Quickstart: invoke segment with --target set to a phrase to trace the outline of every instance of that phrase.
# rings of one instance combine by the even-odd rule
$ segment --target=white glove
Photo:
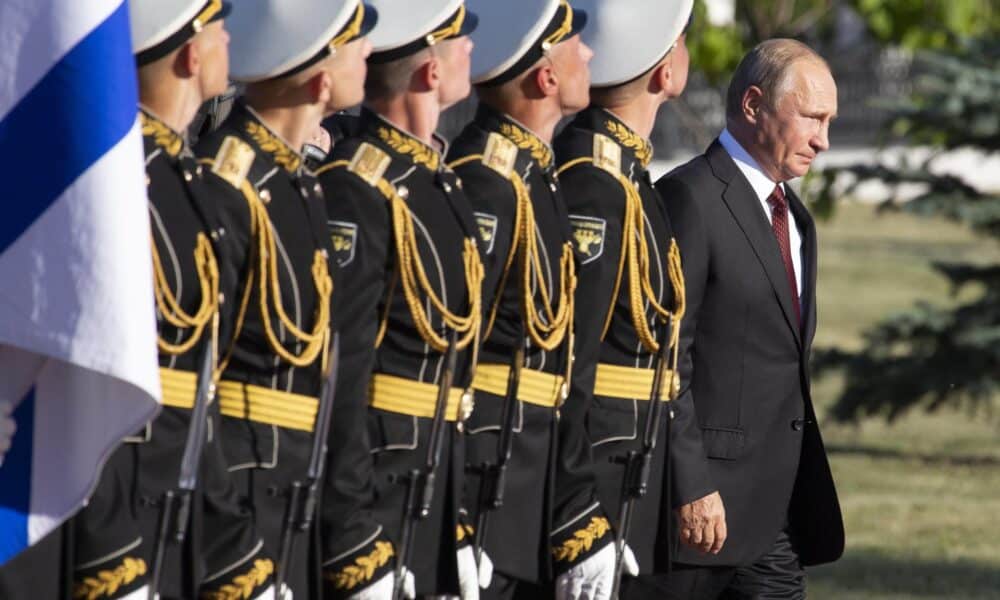
[[[378,580],[372,584],[353,594],[348,596],[348,600],[392,600],[394,588],[394,572],[389,572],[384,575]],[[407,569],[403,568],[403,592],[404,598],[411,600],[415,599],[415,582],[413,574]]]
[[[16,430],[16,424],[14,420],[11,416],[13,412],[13,406],[10,402],[4,401],[0,401],[0,466],[2,466],[3,461],[6,451],[10,448],[13,436]]]
[[[494,566],[491,560],[484,550],[481,557],[478,567],[478,573],[479,587],[483,589],[488,589],[492,581]]]
[[[478,567],[476,563],[474,548],[470,545],[466,545],[457,551],[457,560],[460,595],[462,600],[479,600],[479,578]]]
[[[571,568],[556,579],[556,600],[610,600],[612,590],[616,559],[615,544],[608,544],[596,553]]]
[[[631,548],[625,543],[623,554],[623,573],[636,578],[639,574],[639,564]]]
[[[281,593],[277,594],[273,585],[261,595],[261,599],[268,599],[273,598],[276,600],[294,600],[294,594],[292,589],[288,585],[283,583],[281,587]]]

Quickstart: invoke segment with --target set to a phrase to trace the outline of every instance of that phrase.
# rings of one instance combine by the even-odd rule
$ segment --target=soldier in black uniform
[[[458,350],[453,385],[448,395],[443,445],[429,517],[417,523],[412,551],[404,563],[414,577],[417,595],[460,593],[457,536],[463,464],[461,430],[470,399],[464,394],[470,383],[481,318],[480,290],[482,270],[474,218],[457,176],[444,165],[445,141],[433,135],[441,111],[470,93],[468,66],[471,45],[467,37],[477,21],[460,0],[437,0],[408,4],[404,11],[391,1],[373,2],[381,16],[371,38],[374,47],[366,83],[366,103],[359,119],[333,125],[346,133],[320,170],[337,260],[349,289],[342,312],[345,319],[361,324],[361,336],[345,342],[352,358],[342,377],[352,379],[351,391],[337,401],[344,411],[367,406],[366,420],[344,417],[356,426],[354,447],[348,454],[333,454],[324,496],[324,578],[330,595],[390,599],[394,582],[391,571],[398,560],[407,472],[424,464],[449,338],[455,335]]]
[[[238,273],[223,267],[232,249],[217,199],[224,190],[199,167],[182,134],[203,100],[223,92],[227,84],[228,36],[221,23],[230,6],[217,0],[173,1],[131,0],[130,13],[140,87],[141,118],[149,198],[163,412],[113,454],[88,505],[72,522],[74,541],[74,598],[142,598],[151,574],[164,493],[177,487],[195,400],[200,355],[206,347],[220,348],[231,333],[236,315],[230,302],[239,289]],[[272,562],[254,528],[250,513],[239,505],[217,434],[220,419],[218,404],[212,402],[189,535],[184,546],[166,544],[159,593],[164,598],[214,597],[241,581],[249,599],[271,594]]]
[[[487,490],[479,484],[488,473],[483,465],[497,463],[512,357],[520,346],[523,352],[512,431],[513,443],[501,508],[488,517],[485,546],[497,569],[487,595],[492,598],[552,596],[551,584],[557,577],[556,598],[580,598],[585,584],[608,589],[613,570],[612,531],[597,498],[582,419],[567,418],[581,413],[562,406],[571,380],[574,306],[575,260],[566,205],[555,172],[555,159],[549,144],[559,119],[585,108],[589,101],[588,62],[592,54],[577,35],[586,22],[586,14],[558,0],[497,3],[483,0],[472,5],[485,21],[474,36],[473,77],[481,103],[475,118],[454,142],[448,159],[465,184],[485,245],[487,275],[484,285],[485,314],[484,341],[474,382],[478,403],[467,425],[468,492],[474,524],[478,522]],[[575,548],[582,538],[588,541],[587,547]]]
[[[280,557],[283,525],[293,483],[306,478],[334,321],[331,299],[335,295],[330,259],[332,253],[319,181],[303,166],[302,145],[326,115],[360,101],[368,42],[363,38],[375,17],[357,0],[294,2],[278,0],[245,0],[235,5],[228,23],[233,34],[232,77],[246,84],[246,91],[220,129],[202,139],[197,149],[209,171],[239,197],[238,206],[230,211],[232,235],[248,250],[225,266],[241,271],[245,285],[233,302],[240,306],[235,343],[226,355],[218,391],[223,420],[221,429],[229,467],[244,502],[251,507],[268,551]],[[297,598],[320,597],[315,531],[289,555],[284,581]]]
[[[642,10],[625,10],[620,3],[607,0],[581,1],[591,18],[582,38],[593,47],[591,107],[577,116],[556,139],[555,147],[575,240],[582,259],[577,290],[577,329],[576,366],[569,405],[584,409],[588,436],[598,475],[600,498],[618,524],[624,472],[620,459],[630,450],[640,450],[652,392],[654,358],[661,343],[672,345],[661,397],[667,401],[680,383],[674,375],[677,337],[683,310],[683,282],[679,254],[661,198],[653,188],[647,168],[653,153],[648,139],[660,104],[680,94],[686,83],[688,62],[683,33],[691,12],[691,0],[670,0]],[[663,410],[646,496],[637,503],[627,541],[642,573],[662,571],[669,563],[669,541],[658,531],[666,529],[660,505],[671,502],[664,494],[669,410]],[[689,411],[670,404],[677,417],[673,425],[673,438],[682,440],[690,429]],[[673,316],[675,324],[671,339],[666,339],[661,324]],[[628,597],[633,578],[624,577],[623,596]]]

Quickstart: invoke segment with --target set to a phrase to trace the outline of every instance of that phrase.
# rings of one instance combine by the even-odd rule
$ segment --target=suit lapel
[[[750,185],[717,139],[709,148],[706,155],[715,175],[726,184],[723,199],[747,238],[765,272],[789,327],[798,345],[802,349],[802,338],[792,302],[787,276],[778,245],[768,220],[762,211],[756,195]]]

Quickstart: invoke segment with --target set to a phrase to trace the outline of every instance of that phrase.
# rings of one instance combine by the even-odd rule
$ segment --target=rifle
[[[186,537],[190,516],[192,498],[197,485],[201,458],[206,437],[208,409],[215,396],[214,367],[214,336],[206,336],[199,357],[196,391],[176,490],[167,490],[161,501],[152,562],[151,578],[149,585],[149,600],[157,600],[164,556],[168,542],[182,544]]]
[[[446,411],[450,390],[452,386],[456,366],[457,344],[456,332],[451,330],[445,357],[445,368],[440,381],[430,436],[428,442],[426,458],[423,467],[413,469],[404,477],[407,487],[404,505],[400,545],[394,572],[394,582],[393,599],[401,600],[404,594],[403,575],[406,562],[412,546],[414,531],[418,522],[428,517],[431,511],[434,495],[436,471],[440,461],[441,449],[444,436]]]
[[[282,526],[275,580],[275,593],[278,600],[284,597],[283,588],[289,560],[293,553],[297,534],[307,532],[311,529],[316,512],[320,483],[323,476],[328,447],[328,438],[334,404],[339,358],[339,333],[334,333],[331,342],[329,363],[321,389],[319,405],[314,425],[313,440],[305,481],[292,481]]]
[[[477,564],[480,564],[485,543],[490,514],[502,507],[504,500],[506,469],[512,453],[514,421],[517,410],[519,384],[524,355],[523,324],[522,333],[518,338],[518,345],[511,359],[507,385],[507,390],[501,415],[501,427],[497,447],[497,456],[495,464],[485,463],[480,466],[481,476],[479,494],[479,509],[474,537],[474,549]]]
[[[615,541],[616,559],[611,600],[618,600],[624,564],[624,554],[627,538],[636,504],[648,492],[648,482],[658,436],[662,407],[661,400],[663,381],[668,359],[667,355],[675,326],[674,318],[672,314],[668,321],[662,324],[659,346],[654,362],[654,374],[651,390],[649,407],[646,414],[641,450],[631,450],[622,458],[617,461],[625,464],[622,492],[622,503],[619,519],[619,525]],[[666,423],[665,442],[667,449],[667,455],[665,463],[665,492],[668,500],[670,496],[670,467],[669,452],[671,433],[672,410],[669,410]],[[677,375],[675,370],[669,383],[669,398],[673,401],[674,391],[673,378]],[[669,521],[667,535],[669,540]]]

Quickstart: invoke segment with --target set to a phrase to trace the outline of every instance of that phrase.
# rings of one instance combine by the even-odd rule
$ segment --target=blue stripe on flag
[[[0,223],[0,253],[4,252],[41,214],[45,212],[80,175],[112,148],[127,134],[135,122],[138,97],[135,67],[131,46],[127,2],[123,2],[112,14],[63,57],[0,123],[0,181],[5,182],[5,214]]]
[[[28,547],[28,517],[30,509],[30,494],[32,467],[35,398],[33,388],[13,413],[17,428],[9,450],[0,469],[0,566],[21,551]]]

